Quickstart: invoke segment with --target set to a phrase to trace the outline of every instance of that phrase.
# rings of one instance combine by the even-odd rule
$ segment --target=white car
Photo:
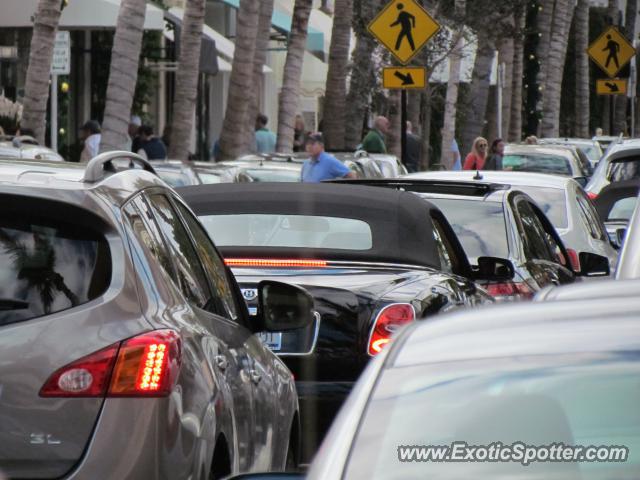
[[[594,199],[599,195],[603,188],[611,183],[640,178],[640,139],[635,139],[631,140],[622,140],[617,143],[611,145],[600,161],[591,179],[585,188],[590,198]]]

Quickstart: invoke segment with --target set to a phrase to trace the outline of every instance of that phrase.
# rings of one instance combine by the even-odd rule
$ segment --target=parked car
[[[394,155],[384,154],[371,154],[362,150],[357,150],[354,155],[357,158],[370,158],[376,162],[382,171],[384,177],[389,178],[396,178],[402,175],[406,175],[408,172],[406,168],[402,163],[400,159]]]
[[[597,141],[592,139],[568,138],[543,138],[538,140],[538,143],[543,145],[547,144],[570,145],[577,147],[579,151],[582,151],[587,157],[591,165],[592,169],[595,169],[604,152],[601,146]]]
[[[194,161],[192,164],[192,168],[197,175],[201,185],[202,184],[229,183],[238,181],[241,173],[241,168],[231,165],[229,165],[225,162],[208,162]]]
[[[619,280],[632,279],[640,279],[640,208],[636,207],[632,215],[625,233],[615,278]]]
[[[299,434],[297,396],[290,370],[252,333],[300,327],[313,319],[312,300],[301,288],[270,281],[257,285],[261,314],[250,319],[236,282],[200,223],[179,197],[155,174],[152,166],[136,154],[113,152],[97,156],[86,165],[0,160],[0,366],[0,469],[11,478],[208,479],[246,471],[280,470],[295,464]]]
[[[614,272],[617,264],[618,252],[611,243],[600,217],[583,189],[573,179],[561,176],[521,172],[495,171],[483,171],[478,174],[474,172],[422,172],[409,175],[403,178],[437,180],[487,182],[508,185],[529,195],[537,204],[554,226],[566,248],[574,271],[581,272],[580,252],[587,252],[608,258],[610,271]]]
[[[0,158],[24,159],[50,161],[64,161],[64,158],[52,149],[39,145],[37,141],[32,137],[28,136],[20,136],[16,137],[10,136],[0,137]]]
[[[187,187],[177,190],[197,214],[218,246],[240,285],[251,312],[257,312],[257,286],[263,279],[276,279],[301,286],[314,297],[318,318],[312,326],[294,331],[264,335],[265,342],[282,357],[295,376],[300,400],[303,437],[303,461],[309,460],[345,397],[371,357],[381,352],[395,330],[406,323],[444,311],[491,302],[492,298],[475,285],[474,281],[508,280],[514,272],[507,260],[492,258],[475,259],[483,267],[473,272],[460,244],[440,209],[411,193],[369,187],[323,183],[319,184],[235,184]]]
[[[633,214],[638,202],[638,195],[640,192],[640,178],[636,179],[623,181],[610,184],[602,190],[600,194],[594,201],[595,207],[599,215],[605,226],[611,242],[621,248],[628,224]]]
[[[636,140],[619,141],[612,145],[602,158],[586,188],[590,198],[595,199],[600,193],[603,188],[612,183],[640,178],[640,140]]]
[[[503,170],[507,170],[523,172],[544,173],[571,177],[582,186],[586,185],[591,174],[589,162],[578,153],[575,147],[555,145],[518,145],[508,144],[505,148],[503,160]]]
[[[168,184],[173,187],[176,187],[192,185],[197,185],[202,183],[197,173],[190,164],[188,165],[181,161],[173,160],[168,160],[166,161],[152,161],[153,167],[157,175]]]
[[[515,268],[515,275],[510,279],[480,284],[493,296],[503,300],[530,299],[539,290],[549,284],[557,285],[575,282],[576,275],[572,268],[569,254],[554,227],[533,199],[522,191],[509,185],[473,180],[464,181],[444,180],[421,180],[408,177],[394,180],[364,181],[364,183],[416,193],[438,207],[444,214],[460,241],[471,264],[480,266],[477,259],[485,256],[509,259]],[[586,252],[578,252],[581,265],[580,276],[591,277],[610,275],[608,258]]]
[[[603,151],[605,151],[613,144],[621,140],[623,136],[613,136],[601,135],[599,136],[594,136],[593,139],[595,141],[600,145]]]
[[[640,458],[634,454],[640,443],[640,419],[638,415],[640,362],[640,330],[637,324],[640,302],[637,297],[622,298],[594,295],[585,300],[511,305],[446,315],[429,322],[418,322],[404,329],[387,352],[370,364],[358,382],[333,425],[305,478],[311,480],[346,478],[352,480],[422,478],[455,479],[467,478],[516,479],[581,479],[634,478],[640,468]],[[530,446],[625,446],[627,455],[615,461],[581,462],[535,461],[525,466],[521,461],[409,461],[410,455],[415,459],[421,446],[452,447],[454,442],[474,446],[480,460],[479,447],[509,449],[518,443]],[[592,293],[594,284],[558,288],[585,289]],[[265,477],[257,475],[244,478],[258,480]]]

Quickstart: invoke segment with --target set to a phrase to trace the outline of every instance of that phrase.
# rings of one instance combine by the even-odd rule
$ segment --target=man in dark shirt
[[[423,146],[421,138],[412,132],[412,123],[407,120],[407,140],[406,163],[406,168],[411,173],[420,171],[420,165]]]
[[[166,160],[167,156],[167,151],[165,146],[161,139],[155,136],[154,137],[154,132],[152,127],[148,125],[142,125],[139,130],[140,140],[140,150],[135,153],[143,154],[149,160]]]

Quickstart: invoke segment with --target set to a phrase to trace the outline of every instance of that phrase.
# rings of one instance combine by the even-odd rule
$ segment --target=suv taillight
[[[176,381],[180,367],[181,357],[181,344],[179,335],[174,330],[157,330],[134,337],[117,344],[112,345],[80,359],[56,371],[45,383],[40,392],[41,397],[156,397],[168,395]]]
[[[587,192],[587,197],[593,201],[597,199],[598,195],[597,193],[591,192]]]
[[[582,270],[581,269],[580,259],[578,254],[575,250],[571,249],[567,249],[567,252],[574,272],[578,273]]]
[[[482,286],[490,295],[497,298],[502,298],[507,297],[517,299],[529,299],[533,298],[534,294],[533,290],[529,286],[529,285],[523,282],[504,282],[502,283],[490,283]]]
[[[368,345],[368,354],[374,356],[381,352],[384,347],[389,343],[394,332],[403,326],[415,320],[415,311],[412,305],[408,304],[394,304],[386,306],[382,309],[376,318],[370,337]]]

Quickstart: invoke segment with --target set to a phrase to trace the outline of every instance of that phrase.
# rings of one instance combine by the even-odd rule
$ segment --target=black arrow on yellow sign
[[[618,92],[619,90],[618,86],[614,83],[609,82],[605,82],[605,86],[609,88],[610,92],[613,93]]]
[[[401,72],[397,71],[393,74],[404,83],[402,83],[403,86],[407,86],[414,85],[414,81],[412,75],[411,77],[411,73],[403,74]]]

